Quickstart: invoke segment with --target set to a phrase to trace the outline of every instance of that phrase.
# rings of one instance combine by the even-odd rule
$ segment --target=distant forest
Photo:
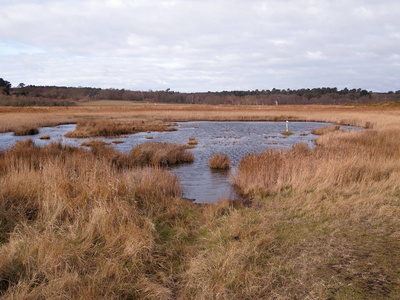
[[[16,87],[12,89],[10,83],[0,78],[0,105],[11,105],[15,106],[36,105],[74,105],[78,102],[82,102],[96,100],[123,100],[143,102],[162,103],[197,104],[202,104],[257,105],[303,105],[312,104],[327,105],[350,104],[366,104],[386,102],[392,102],[400,105],[400,90],[395,92],[391,91],[386,93],[377,93],[361,89],[349,89],[345,88],[341,90],[326,87],[320,88],[290,90],[292,89],[282,89],[262,90],[245,91],[237,90],[233,91],[190,93],[186,93],[176,92],[169,89],[161,91],[134,91],[122,89],[105,89],[85,87],[66,87],[25,85],[21,83]]]

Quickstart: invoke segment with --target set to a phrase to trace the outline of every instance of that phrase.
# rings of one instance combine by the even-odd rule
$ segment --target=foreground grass
[[[0,241],[0,293],[5,298],[77,298],[83,299],[116,298],[169,298],[173,294],[175,277],[182,267],[178,257],[191,253],[190,247],[185,247],[190,241],[192,221],[186,219],[192,215],[192,205],[180,199],[179,178],[159,168],[116,166],[112,158],[115,154],[111,149],[99,148],[94,152],[54,144],[42,149],[35,147],[31,141],[18,143],[14,148],[0,155]]]
[[[242,160],[232,182],[248,201],[244,203],[223,201],[216,205],[202,206],[182,201],[178,178],[158,167],[148,168],[152,160],[132,159],[143,155],[122,155],[103,146],[93,147],[91,151],[66,147],[55,144],[43,149],[21,143],[11,150],[0,154],[0,231],[0,290],[3,298],[127,299],[131,298],[166,299],[400,299],[400,164],[399,116],[397,111],[360,111],[323,113],[323,118],[339,121],[344,115],[356,125],[374,121],[373,129],[354,132],[331,131],[318,138],[316,149],[310,149],[305,145],[295,145],[291,151],[276,150],[248,156]],[[157,153],[152,147],[144,146],[142,153]]]

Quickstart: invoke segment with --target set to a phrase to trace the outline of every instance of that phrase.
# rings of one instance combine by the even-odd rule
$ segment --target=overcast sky
[[[185,92],[207,91],[333,87],[361,88],[376,91],[400,90],[400,0],[223,0],[125,0],[0,0],[0,77],[11,82],[15,86],[21,83],[37,85],[84,86],[107,88],[122,88],[134,90],[171,90]]]

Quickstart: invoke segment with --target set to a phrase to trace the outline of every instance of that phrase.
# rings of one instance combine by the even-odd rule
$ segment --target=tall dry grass
[[[147,142],[141,144],[134,148],[132,150],[129,154],[128,159],[136,165],[159,165],[163,166],[175,164],[186,163],[190,163],[194,161],[194,155],[186,149],[181,145],[171,143],[151,142]]]
[[[400,299],[400,218],[400,171],[399,112],[397,108],[329,107],[239,108],[219,107],[173,106],[168,108],[138,108],[136,112],[94,110],[89,113],[110,117],[112,112],[125,117],[130,114],[176,121],[192,119],[282,119],[288,116],[299,119],[324,121],[373,127],[364,131],[328,133],[318,138],[314,150],[303,144],[286,151],[277,150],[246,156],[239,165],[231,180],[246,199],[243,206],[240,202],[222,201],[215,205],[196,205],[181,200],[178,179],[161,168],[137,167],[129,162],[129,155],[122,155],[107,147],[95,146],[89,151],[55,145],[40,149],[31,144],[19,144],[10,151],[0,153],[0,203],[1,207],[0,288],[3,298],[81,298],[212,299]],[[88,117],[85,107],[77,115]]]
[[[99,120],[78,122],[77,126],[75,130],[66,134],[67,137],[75,138],[102,137],[117,136],[129,134],[133,134],[138,132],[155,131],[170,131],[175,130],[170,126],[174,124],[151,119],[149,118],[145,120],[122,121],[120,120],[114,121],[110,120],[110,121]]]
[[[237,172],[232,178],[232,183],[245,195],[254,194],[269,195],[280,191],[286,188],[292,188],[298,190],[308,189],[312,186],[332,185],[337,186],[352,184],[367,184],[389,178],[392,174],[399,171],[400,143],[397,138],[399,132],[395,129],[381,131],[372,130],[361,132],[348,132],[337,135],[333,134],[317,139],[317,147],[312,150],[305,144],[294,145],[291,150],[268,150],[260,154],[250,154],[240,162]]]
[[[187,212],[192,210],[192,205],[180,199],[179,179],[162,168],[132,168],[118,169],[105,156],[81,149],[66,147],[54,143],[42,149],[36,148],[31,141],[17,143],[16,147],[0,155],[0,236],[1,240],[0,255],[0,293],[3,298],[17,299],[28,298],[108,299],[133,298],[172,298],[176,284],[176,274],[182,264],[177,258],[191,252],[189,247],[185,248],[183,241],[169,240],[177,234],[182,238],[191,235],[191,229],[185,225]]]
[[[336,131],[340,130],[340,126],[339,125],[335,126],[331,125],[328,125],[323,127],[311,130],[311,133],[315,135],[322,135],[327,133]]]
[[[224,153],[213,153],[213,154],[208,163],[211,169],[228,169],[231,167],[231,163],[228,155]]]

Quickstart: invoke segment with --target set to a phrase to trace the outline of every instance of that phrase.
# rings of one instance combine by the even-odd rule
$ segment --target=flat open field
[[[216,205],[197,205],[181,199],[181,188],[177,177],[158,166],[158,161],[179,163],[175,154],[179,152],[184,161],[192,158],[178,146],[138,147],[128,154],[122,154],[100,145],[88,150],[70,148],[55,144],[41,149],[28,142],[18,143],[13,149],[0,153],[0,296],[5,299],[41,298],[92,299],[400,299],[400,108],[387,106],[240,106],[154,105],[108,106],[0,108],[0,132],[14,131],[63,123],[78,123],[77,135],[85,136],[152,129],[165,130],[175,121],[214,120],[256,121],[283,120],[321,121],[363,127],[367,130],[353,132],[327,131],[317,139],[315,150],[301,143],[290,150],[271,150],[245,157],[230,180],[245,201],[222,201]]]
[[[146,105],[155,105],[151,103],[149,103],[137,102],[125,100],[94,100],[92,101],[83,101],[76,103],[80,106],[127,106]]]

